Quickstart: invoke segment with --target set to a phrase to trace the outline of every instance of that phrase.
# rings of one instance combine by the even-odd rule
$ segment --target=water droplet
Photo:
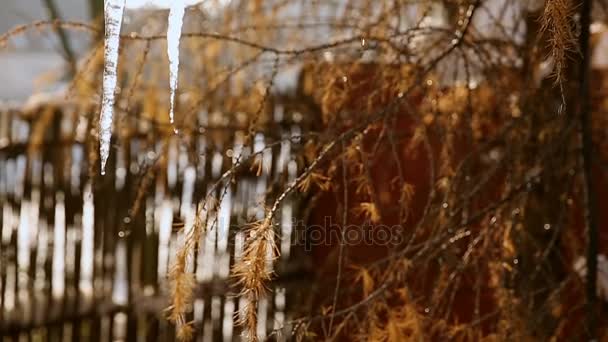
[[[549,223],[545,223],[547,224],[544,224],[544,228],[545,230],[549,230],[551,229],[551,225]]]
[[[445,202],[442,204],[442,208],[447,209],[449,205],[447,204],[449,203]]]
[[[516,266],[519,262],[519,261],[516,257],[513,261],[513,262]]]
[[[325,51],[323,54],[324,59],[328,62],[332,62],[334,61],[334,57],[333,53],[329,51]]]

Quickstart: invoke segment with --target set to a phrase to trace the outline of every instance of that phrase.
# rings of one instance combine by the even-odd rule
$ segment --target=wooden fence
[[[251,154],[251,149],[242,145],[248,131],[217,113],[204,111],[198,114],[197,126],[187,137],[161,137],[155,126],[143,121],[136,124],[130,138],[115,142],[105,176],[100,176],[91,144],[89,117],[68,106],[55,107],[48,105],[28,116],[17,110],[4,110],[0,115],[0,334],[2,341],[172,341],[175,337],[175,328],[165,319],[169,287],[167,274],[184,233],[175,228],[192,224],[198,202],[222,173],[235,164],[237,156]],[[265,134],[258,133],[253,140],[253,152],[264,150],[260,155],[262,165],[260,177],[247,171],[239,174],[237,182],[226,182],[214,194],[220,201],[217,219],[200,242],[190,265],[197,281],[191,318],[197,328],[196,341],[239,341],[240,332],[234,316],[242,306],[228,273],[243,246],[243,224],[263,214],[262,202],[272,187],[294,177],[300,166],[293,153],[301,147],[301,113],[277,103],[273,122]],[[275,264],[277,277],[266,299],[260,303],[258,335],[275,340],[289,339],[289,328],[274,332],[293,317],[293,309],[303,296],[297,287],[307,275],[305,259],[293,243],[294,218],[298,213],[297,198],[290,198],[281,208],[277,221],[281,259]],[[97,176],[90,180],[90,167]],[[157,163],[162,155],[165,163]]]

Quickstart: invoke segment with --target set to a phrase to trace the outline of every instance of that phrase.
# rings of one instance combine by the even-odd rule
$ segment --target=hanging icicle
[[[120,40],[120,34],[125,4],[125,0],[104,0],[104,6],[105,28],[104,55],[103,92],[102,97],[102,103],[99,124],[100,147],[101,163],[101,175],[105,174],[105,166],[108,159],[112,134],[113,109],[115,101],[115,90],[117,82],[117,73],[118,55]]]
[[[184,0],[174,0],[171,4],[168,18],[167,41],[167,49],[169,64],[170,99],[170,110],[169,114],[170,122],[173,126],[174,132],[177,133],[177,130],[174,125],[174,109],[175,95],[178,84],[179,62],[179,46],[182,30],[184,13],[186,5]]]

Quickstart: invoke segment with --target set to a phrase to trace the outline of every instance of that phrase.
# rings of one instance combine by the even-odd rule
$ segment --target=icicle
[[[169,64],[170,99],[170,111],[169,116],[171,125],[174,125],[174,107],[175,95],[178,83],[179,63],[179,46],[186,4],[184,0],[174,0],[171,4],[168,18],[167,41],[167,49]],[[173,127],[175,133],[177,133],[177,128]]]
[[[118,54],[122,21],[125,4],[125,0],[104,0],[105,31],[104,62],[103,87],[102,104],[99,123],[101,166],[101,175],[105,174],[105,167],[109,154],[110,144],[112,133],[113,110],[115,99],[114,94],[117,82],[117,72]]]

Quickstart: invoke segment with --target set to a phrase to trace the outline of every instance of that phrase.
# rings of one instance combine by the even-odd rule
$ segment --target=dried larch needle
[[[185,315],[188,311],[192,300],[195,284],[194,275],[186,270],[187,254],[188,249],[181,249],[178,253],[175,263],[169,273],[169,278],[171,285],[171,291],[172,305],[168,308],[169,314],[169,320],[176,325],[178,339],[182,341],[187,341],[191,340],[193,333],[191,324],[186,321]]]
[[[273,274],[272,267],[272,262],[277,258],[278,254],[275,238],[275,234],[272,225],[272,219],[271,215],[267,215],[263,221],[255,222],[248,227],[248,236],[240,259],[236,261],[232,269],[233,276],[241,288],[241,297],[246,299],[246,306],[240,315],[239,322],[244,328],[244,332],[249,341],[257,341],[257,304],[264,295],[267,289],[267,284],[271,279]]]
[[[550,52],[553,60],[555,81],[561,86],[564,80],[568,54],[577,50],[577,39],[575,30],[576,26],[575,19],[575,7],[571,0],[546,0],[545,7],[541,19],[541,32],[548,34]]]
[[[171,286],[171,305],[166,309],[169,313],[168,319],[176,325],[178,339],[182,341],[191,341],[193,334],[193,328],[191,322],[186,321],[185,315],[190,310],[192,302],[194,289],[196,284],[193,273],[187,269],[187,262],[192,253],[205,231],[208,210],[217,211],[217,204],[212,197],[208,197],[205,202],[205,205],[200,205],[197,211],[194,223],[191,229],[184,228],[185,236],[185,241],[177,253],[176,260],[168,275]]]

